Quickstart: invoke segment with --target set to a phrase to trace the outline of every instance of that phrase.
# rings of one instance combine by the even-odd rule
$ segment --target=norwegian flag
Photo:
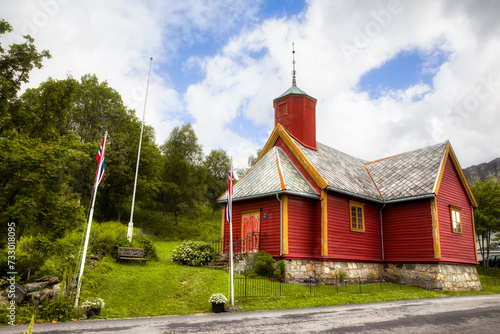
[[[233,188],[232,181],[234,177],[234,174],[232,169],[232,165],[230,165],[230,167],[228,175],[228,193],[227,200],[228,198],[226,209],[226,218],[229,224],[231,224],[231,205],[233,193]]]
[[[98,151],[96,157],[97,162],[98,160],[98,168],[96,174],[96,186],[100,185],[104,175],[105,159],[104,154],[105,156],[105,150],[106,136],[105,136],[102,141],[101,145]]]

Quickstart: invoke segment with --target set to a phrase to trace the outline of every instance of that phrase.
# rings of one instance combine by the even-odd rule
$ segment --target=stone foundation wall
[[[482,287],[475,266],[465,265],[435,264],[407,264],[400,263],[398,264],[385,264],[384,267],[385,278],[390,281],[396,281],[397,277],[401,277],[401,283],[409,285],[420,286],[425,286],[426,289],[438,291],[448,290],[449,291],[481,291]]]
[[[347,277],[358,278],[358,277],[367,278],[372,274],[378,277],[383,277],[383,264],[371,263],[338,262],[328,261],[300,260],[286,260],[286,275],[288,280],[293,281],[301,280],[311,278],[326,280],[333,278],[341,271],[347,273]]]
[[[412,285],[426,288],[430,290],[441,291],[445,290],[454,291],[480,291],[482,288],[477,271],[475,266],[465,265],[433,264],[411,264],[405,263],[394,264],[345,262],[303,260],[286,260],[286,274],[287,280],[292,282],[299,281],[310,278],[325,280],[332,279],[341,272],[345,272],[348,277],[366,279],[372,276],[383,278],[389,281],[396,282],[400,279],[402,284]]]
[[[252,253],[248,252],[250,253],[240,253],[234,254],[233,263],[234,272],[241,274],[253,268],[254,268],[255,263],[256,259],[256,253]]]

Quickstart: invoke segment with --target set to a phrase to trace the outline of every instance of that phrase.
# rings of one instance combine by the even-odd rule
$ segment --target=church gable
[[[281,149],[277,147],[274,147],[261,157],[258,161],[241,180],[234,185],[233,190],[233,200],[236,201],[244,199],[260,197],[284,193],[285,194],[294,194],[307,197],[319,198],[318,193],[304,177]],[[227,201],[227,196],[226,194],[219,199],[219,202]]]

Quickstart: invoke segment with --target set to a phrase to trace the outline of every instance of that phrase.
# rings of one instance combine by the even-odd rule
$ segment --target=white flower
[[[220,293],[214,293],[216,294],[212,294],[209,299],[209,302],[219,304],[223,304],[227,302],[227,299],[224,294]]]
[[[93,299],[87,300],[81,304],[81,308],[85,309],[98,308],[104,308],[105,304],[104,300],[101,298],[97,298]]]

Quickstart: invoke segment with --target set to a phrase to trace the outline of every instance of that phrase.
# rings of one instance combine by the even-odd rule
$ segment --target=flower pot
[[[214,313],[220,313],[225,312],[225,304],[223,303],[212,303],[212,309]]]
[[[88,318],[94,315],[99,315],[101,310],[101,308],[99,307],[97,308],[93,308],[87,309],[85,313],[87,317]]]

